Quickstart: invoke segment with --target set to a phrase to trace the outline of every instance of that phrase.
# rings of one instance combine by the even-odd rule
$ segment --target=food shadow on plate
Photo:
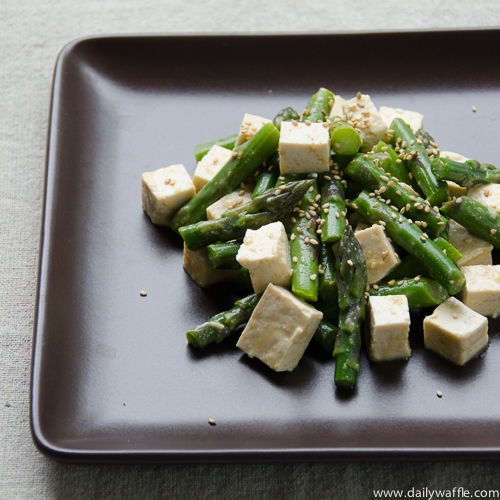
[[[143,226],[144,235],[149,244],[157,248],[161,251],[170,251],[183,252],[183,240],[181,237],[168,227],[160,226],[153,224],[148,216],[143,212],[144,223]]]

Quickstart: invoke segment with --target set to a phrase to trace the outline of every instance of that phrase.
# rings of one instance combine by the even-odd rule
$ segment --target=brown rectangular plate
[[[363,353],[357,389],[348,395],[334,390],[332,358],[310,347],[296,370],[290,373],[274,373],[256,359],[250,360],[235,347],[237,336],[201,352],[187,345],[184,332],[231,305],[238,293],[225,294],[222,287],[202,291],[182,271],[182,241],[169,230],[153,226],[140,208],[141,173],[182,162],[191,174],[195,167],[193,146],[235,133],[245,112],[271,118],[284,106],[302,110],[310,96],[322,85],[347,98],[359,91],[370,94],[376,104],[419,111],[425,115],[425,127],[445,149],[497,164],[500,129],[500,30],[472,31],[254,36],[123,36],[85,39],[69,44],[60,54],[55,73],[48,145],[46,188],[33,358],[31,422],[34,441],[47,456],[70,461],[133,462],[230,461],[500,457],[500,362],[499,323],[490,323],[491,344],[485,355],[459,368],[423,348],[421,321],[426,312],[414,315],[411,336],[413,356],[409,361],[371,365]],[[217,426],[208,425],[208,418],[216,419]]]

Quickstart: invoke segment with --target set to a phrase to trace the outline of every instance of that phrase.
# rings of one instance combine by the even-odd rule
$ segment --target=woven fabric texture
[[[136,499],[177,498],[182,499],[277,498],[373,498],[372,488],[451,488],[455,486],[474,488],[498,487],[498,462],[450,463],[320,463],[147,466],[80,466],[57,464],[40,455],[32,443],[29,427],[29,376],[42,203],[47,124],[53,70],[58,52],[70,40],[92,34],[128,33],[223,32],[291,32],[472,27],[500,26],[500,4],[495,0],[466,1],[462,0],[387,0],[383,3],[366,0],[309,0],[242,1],[216,0],[83,0],[78,2],[62,0],[0,0],[0,313],[0,499]]]

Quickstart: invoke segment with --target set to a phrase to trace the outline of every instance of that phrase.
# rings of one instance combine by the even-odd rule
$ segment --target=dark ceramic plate
[[[411,336],[413,355],[410,361],[371,365],[363,354],[357,390],[349,394],[336,392],[333,382],[334,362],[311,346],[294,373],[276,373],[234,348],[238,335],[201,352],[186,345],[185,331],[231,305],[238,291],[224,294],[222,288],[201,291],[182,271],[182,244],[175,234],[152,225],[140,208],[141,173],[182,162],[192,174],[195,167],[193,146],[237,132],[244,111],[271,118],[280,109],[290,105],[302,111],[310,95],[323,85],[348,98],[358,91],[371,94],[375,104],[417,110],[425,114],[425,128],[446,148],[483,161],[498,162],[498,139],[500,135],[500,30],[438,32],[279,36],[125,36],[83,39],[66,46],[59,58],[55,73],[48,145],[46,189],[33,360],[31,421],[34,440],[43,452],[57,459],[77,461],[225,461],[498,457],[500,446],[500,343],[495,337],[500,325],[490,323],[491,343],[486,355],[460,368],[423,349],[421,321],[425,313],[414,315]],[[216,419],[217,426],[208,425],[208,418]]]

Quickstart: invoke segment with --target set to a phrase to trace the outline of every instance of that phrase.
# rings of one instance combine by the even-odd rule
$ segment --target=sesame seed
[[[304,240],[305,243],[308,244],[310,240],[310,239],[307,235]]]
[[[403,285],[404,281],[402,279],[400,282],[399,280],[397,284],[400,286]]]
[[[386,226],[386,223],[385,222],[380,220],[379,223],[380,225],[385,226]]]
[[[408,174],[409,179],[413,179],[413,175],[410,171]]]
[[[362,97],[360,92],[358,91],[356,96],[359,101],[361,98]]]
[[[296,237],[295,234],[291,234],[290,239],[292,241],[294,241]]]
[[[430,212],[430,207],[428,206],[426,206],[424,210],[427,214],[428,213]]]
[[[334,179],[339,180],[341,180],[341,177],[338,175],[334,175]]]
[[[334,103],[334,102],[331,98],[328,103],[329,107],[332,108]]]
[[[245,192],[244,190],[240,190],[238,194],[240,196],[244,196]]]
[[[385,181],[388,181],[389,180],[388,177],[384,176],[380,176],[381,179]]]
[[[441,398],[443,394],[441,394],[443,393],[439,390],[438,389],[436,393],[439,398]]]
[[[304,123],[308,126],[310,126],[311,125],[311,121],[309,120],[305,120]]]
[[[312,192],[314,189],[314,187],[312,186],[307,190],[310,192]]]
[[[312,274],[310,277],[311,282],[312,281],[316,280],[317,276],[316,274]]]
[[[476,106],[472,106],[472,111],[474,112],[478,111],[477,110]]]
[[[341,215],[345,217],[346,216],[346,212],[345,211],[341,211]]]
[[[337,212],[336,211],[335,216],[337,219],[340,217],[340,214]]]
[[[379,288],[379,286],[375,284],[373,285],[372,285],[375,290],[378,290]]]
[[[415,282],[418,282],[420,280],[420,276],[416,276],[414,279]]]
[[[395,280],[393,279],[389,281],[388,284],[390,285],[394,285],[395,284]]]
[[[312,221],[309,221],[306,226],[307,230],[308,229],[311,227]]]
[[[316,239],[312,238],[309,240],[311,244],[316,245],[320,244],[319,243]]]
[[[424,243],[426,240],[425,236],[422,235],[420,238]]]
[[[497,229],[491,229],[490,232],[491,234],[495,234],[497,231]]]
[[[325,180],[330,181],[333,179],[329,176],[325,175],[324,178]]]
[[[210,418],[209,417],[208,422],[211,426],[215,426],[216,425],[216,421],[214,419]]]
[[[359,209],[358,208],[357,204],[353,203],[352,204],[351,206],[355,209]]]
[[[297,221],[295,217],[291,217],[291,221],[292,223],[296,223]]]
[[[299,227],[298,226],[297,231],[298,233],[302,233],[302,229]]]
[[[445,223],[441,221],[442,222],[437,222],[437,225],[441,226],[445,225]]]
[[[314,202],[315,201],[311,198],[307,198],[308,203],[313,204]]]
[[[322,205],[322,208],[327,208],[331,205],[328,203],[326,203]]]
[[[140,291],[140,296],[145,297],[147,296],[147,292],[143,290]]]
[[[330,286],[334,285],[335,281],[331,281],[328,283],[329,285]]]
[[[352,260],[348,259],[350,260],[347,260],[347,264],[350,266],[353,266],[353,264]]]
[[[379,202],[375,202],[373,205],[374,209],[375,208],[379,206]]]
[[[275,196],[279,195],[281,192],[281,190],[277,189],[274,193]]]
[[[397,212],[399,211],[398,207],[397,207],[393,205],[391,205],[392,210],[396,211]]]
[[[375,193],[369,193],[369,197],[374,197],[375,195]]]
[[[294,263],[297,263],[298,261],[298,259],[295,255],[292,260],[293,260]]]
[[[402,163],[402,161],[399,157],[397,160],[396,158],[396,163]]]
[[[461,197],[458,198],[454,201],[458,204],[459,204],[463,201]]]
[[[242,157],[243,153],[243,151],[239,151],[238,156],[240,159]]]
[[[330,209],[327,208],[323,209],[323,210],[325,214],[329,213],[329,210]]]
[[[395,183],[391,180],[392,181],[389,181],[387,185],[388,187],[392,187],[394,184]]]
[[[397,218],[397,215],[394,213],[392,213],[391,216],[394,220],[395,219]]]
[[[376,262],[374,261],[370,264],[370,268],[373,269],[376,267]]]

